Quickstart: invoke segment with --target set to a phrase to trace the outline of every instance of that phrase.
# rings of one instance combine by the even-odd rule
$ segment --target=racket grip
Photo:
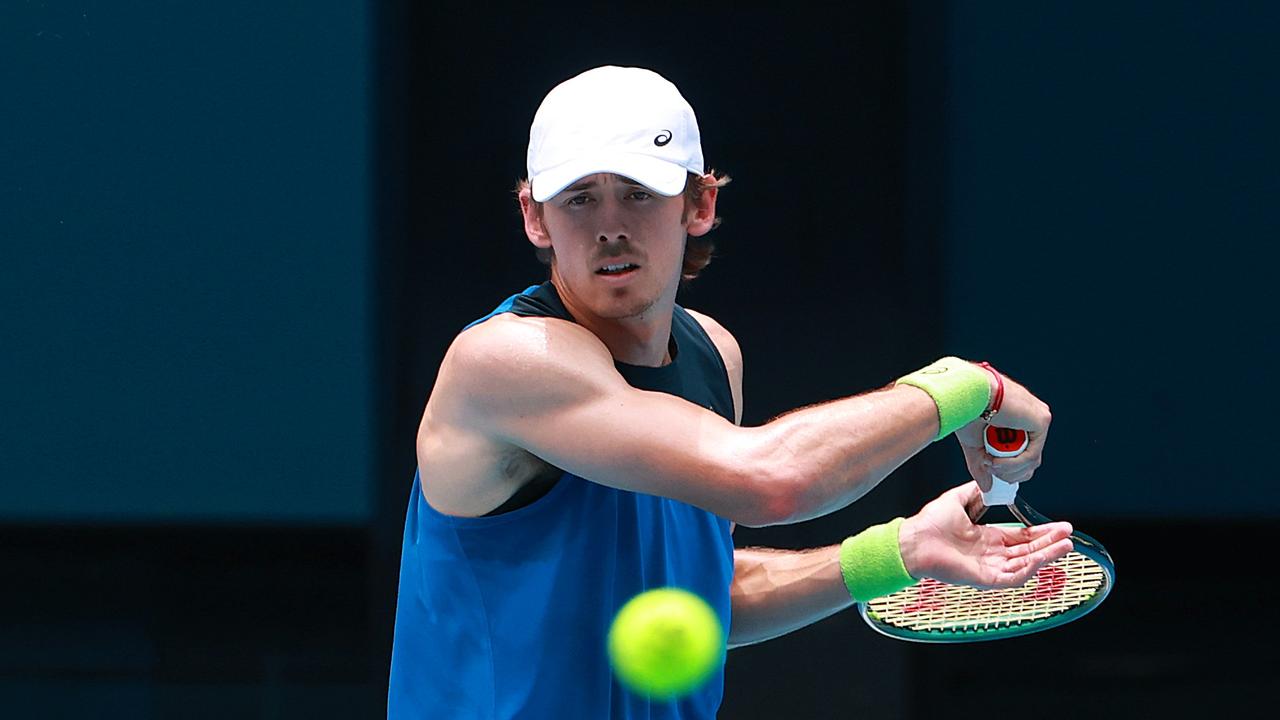
[[[1023,453],[1029,442],[1029,438],[1025,431],[1005,429],[988,426],[983,432],[985,449],[992,457],[1013,457]],[[992,474],[992,491],[982,493],[983,502],[988,507],[998,505],[1012,505],[1017,493],[1017,483],[1009,483]]]
[[[982,497],[985,505],[990,506],[1002,505],[1006,506],[1013,503],[1017,493],[1017,483],[1009,483],[1004,481],[993,475],[992,478],[992,490],[989,492],[983,492]]]

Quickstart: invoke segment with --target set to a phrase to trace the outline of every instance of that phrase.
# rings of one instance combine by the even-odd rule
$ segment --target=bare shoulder
[[[455,338],[446,355],[445,362],[453,358],[471,361],[489,362],[494,361],[536,362],[556,359],[553,352],[559,349],[590,351],[593,347],[606,354],[607,350],[595,336],[578,324],[557,318],[539,317],[523,317],[512,314],[503,314],[465,330]]]
[[[742,396],[743,361],[741,349],[735,337],[718,321],[706,314],[686,308],[687,312],[701,325],[716,346],[725,364],[735,405],[735,422],[741,422],[743,401]]]
[[[576,392],[613,374],[613,359],[604,343],[580,325],[553,318],[522,318],[516,315],[500,315],[459,334],[445,353],[431,398],[439,398],[441,409],[451,411],[452,418],[483,432],[488,416],[514,412],[519,403],[537,397],[549,397],[561,392]]]
[[[574,401],[574,395],[609,382],[607,373],[615,373],[609,352],[595,336],[575,324],[550,318],[525,318],[502,314],[459,334],[446,353],[420,423],[416,445],[425,498],[435,509],[451,515],[476,516],[495,508],[524,483],[549,466],[516,440],[518,419],[536,417],[546,404]]]

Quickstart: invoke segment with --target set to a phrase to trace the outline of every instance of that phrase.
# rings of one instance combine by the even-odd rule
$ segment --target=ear
[[[522,213],[525,232],[530,242],[536,247],[545,249],[551,247],[551,239],[542,218],[542,210],[533,200],[530,188],[525,187],[517,194]]]
[[[713,174],[703,175],[704,182],[708,185],[699,198],[693,205],[688,215],[687,233],[691,236],[698,237],[706,234],[712,229],[716,215],[716,202],[719,189],[712,184],[717,181]]]

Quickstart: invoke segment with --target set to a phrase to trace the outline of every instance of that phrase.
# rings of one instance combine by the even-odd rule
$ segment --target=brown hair
[[[687,236],[681,276],[683,281],[692,281],[710,263],[714,253],[714,242],[707,234],[700,237]],[[722,188],[732,180],[729,175],[711,169],[707,172],[714,177],[714,181],[709,181],[703,176],[690,172],[683,192],[686,213],[682,218],[682,222],[687,219],[688,208],[699,200],[704,192],[709,188]],[[535,248],[535,257],[545,265],[550,266],[554,253],[551,248]],[[531,188],[527,179],[520,179],[515,189],[517,198],[522,191]],[[718,216],[713,219],[712,230],[721,224],[722,218]],[[541,213],[542,203],[532,202],[536,212]]]

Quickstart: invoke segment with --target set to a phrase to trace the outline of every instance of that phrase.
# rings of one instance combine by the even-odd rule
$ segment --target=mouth
[[[598,275],[611,276],[618,276],[625,275],[637,270],[641,267],[635,263],[625,262],[621,262],[603,265],[594,272]]]

